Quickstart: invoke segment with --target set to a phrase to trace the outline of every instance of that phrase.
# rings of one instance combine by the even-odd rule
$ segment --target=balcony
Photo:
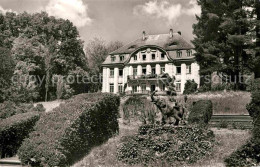
[[[142,90],[140,91],[126,91],[126,93],[125,91],[126,95],[134,95],[132,94],[139,95],[148,95],[152,92],[148,90]],[[167,92],[165,91],[159,91],[155,94],[165,96],[167,95]]]
[[[127,78],[129,80],[156,80],[167,79],[167,75],[169,74],[160,74],[162,75],[154,74],[144,74],[142,75],[128,75]]]

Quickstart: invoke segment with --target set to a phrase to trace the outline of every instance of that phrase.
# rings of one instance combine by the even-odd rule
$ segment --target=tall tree
[[[108,43],[108,45],[106,45],[105,41],[99,38],[92,38],[94,39],[90,40],[86,47],[86,54],[90,75],[94,75],[99,76],[102,72],[102,64],[105,60],[109,53],[123,46],[123,45],[121,42],[117,41]],[[99,91],[101,88],[101,84],[99,81],[98,85],[93,85],[91,92],[92,91]]]
[[[246,50],[252,42],[252,38],[249,38],[248,34],[252,25],[247,9],[249,5],[248,1],[244,0],[237,1],[235,0],[221,0],[217,1],[213,0],[199,0],[198,3],[201,7],[202,11],[201,16],[197,16],[198,23],[193,25],[194,33],[196,37],[193,42],[197,51],[196,58],[201,66],[201,73],[211,74],[211,73],[216,71],[231,76],[231,81],[236,81],[236,88],[240,88],[239,76],[247,66],[249,60],[252,60],[252,55],[247,55]]]
[[[15,63],[14,65],[14,60],[12,59],[10,50],[8,48],[0,47],[0,102],[3,102],[5,99],[4,93],[7,88],[8,88],[11,83],[11,79],[13,74]]]
[[[53,76],[51,75],[58,75],[67,76],[74,71],[80,69],[87,71],[85,55],[83,51],[83,41],[80,40],[77,29],[69,20],[57,19],[44,12],[41,13],[29,14],[25,12],[20,14],[16,14],[11,12],[4,14],[0,14],[0,46],[8,48],[12,50],[12,54],[17,64],[15,70],[15,74],[21,74],[47,76],[47,80]],[[40,97],[47,96],[50,89],[52,94],[57,91],[52,88],[48,81],[44,80],[45,86],[41,85],[39,88]]]

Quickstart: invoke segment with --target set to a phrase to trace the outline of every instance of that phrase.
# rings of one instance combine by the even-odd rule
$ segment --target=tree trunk
[[[50,77],[49,70],[47,70],[46,73],[46,77],[45,90],[45,102],[49,101],[48,100],[48,95],[49,87],[49,83]]]
[[[260,47],[260,31],[259,31],[260,29],[259,24],[256,24],[256,49],[257,47],[256,57],[259,57],[260,55],[259,49]],[[255,7],[257,19],[257,22],[260,22],[260,2],[259,0],[255,0]],[[255,76],[255,80],[257,78],[260,78],[260,63],[258,63],[255,68],[254,72]]]

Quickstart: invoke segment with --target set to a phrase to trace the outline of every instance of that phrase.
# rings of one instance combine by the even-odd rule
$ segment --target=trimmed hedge
[[[190,113],[188,118],[188,122],[192,124],[208,124],[213,114],[213,105],[211,100],[198,100],[193,106]]]
[[[260,163],[260,143],[257,143],[257,141],[251,139],[244,145],[227,157],[224,161],[227,167],[245,167],[258,166]]]
[[[198,84],[193,80],[187,80],[187,82],[185,84],[184,90],[183,94],[191,94],[196,92],[197,90]]]
[[[119,146],[117,150],[117,156],[118,160],[128,164],[142,164],[142,166],[156,166],[165,163],[169,166],[186,166],[182,164],[190,164],[194,163],[198,161],[207,155],[210,155],[215,144],[215,140],[213,132],[207,129],[201,128],[194,126],[176,127],[170,126],[148,125],[144,125],[139,128],[139,131],[137,135],[123,137]]]
[[[18,152],[19,157],[24,164],[28,163],[32,166],[69,166],[86,154],[93,147],[99,145],[111,137],[118,132],[119,128],[117,119],[120,100],[117,95],[96,93],[94,94],[82,94],[74,97],[58,107],[54,109],[54,112],[47,113],[41,116],[35,127],[35,131],[31,133],[29,138],[24,141]]]
[[[25,113],[30,112],[44,112],[45,110],[45,109],[42,104],[37,104],[36,108],[35,106],[34,108],[33,104],[20,103],[16,103],[11,101],[6,101],[2,103],[0,103],[0,119],[5,119],[17,114]]]
[[[35,112],[29,112],[27,113],[18,114],[5,119],[1,120],[0,125],[0,153],[2,158],[8,156],[12,156],[16,154],[18,149],[21,145],[23,140],[28,137],[30,132],[33,131],[33,128],[35,124],[39,119],[39,114]]]
[[[254,127],[252,131],[252,138],[244,145],[225,159],[226,166],[230,167],[233,166],[241,167],[248,166],[256,166],[260,164],[260,79],[256,79],[253,84],[252,87],[252,94],[251,96],[252,98],[251,102],[247,105],[247,109],[251,117],[253,117],[254,122]]]

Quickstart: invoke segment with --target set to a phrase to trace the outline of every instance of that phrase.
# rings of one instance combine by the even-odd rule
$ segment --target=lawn
[[[140,121],[133,121],[127,122],[120,118],[119,119],[119,126],[120,130],[118,135],[111,138],[105,143],[98,147],[93,148],[89,154],[85,156],[82,160],[73,165],[73,167],[91,167],[95,166],[104,167],[141,167],[141,165],[130,165],[124,164],[117,160],[116,153],[122,136],[128,136],[137,133],[138,128],[141,124]],[[224,166],[224,158],[230,154],[239,147],[243,145],[250,137],[251,135],[249,130],[229,129],[220,129],[212,128],[216,138],[217,144],[214,149],[211,155],[206,157],[200,161],[190,166],[190,167],[205,166],[209,166],[220,167]],[[217,92],[213,93],[206,93],[188,96],[189,100],[188,102],[190,105],[194,101],[201,99],[208,99],[212,100],[214,107],[214,114],[248,114],[245,106],[250,100],[250,94],[246,92],[230,92],[226,93],[222,92]],[[167,167],[167,164],[161,164],[158,162],[157,166],[161,167],[165,166]],[[183,99],[183,96],[178,96],[177,99],[179,100]],[[122,117],[122,107],[120,113]]]
[[[91,152],[87,155],[80,161],[73,165],[73,167],[91,167],[95,166],[104,167],[141,167],[141,165],[130,165],[124,164],[116,159],[116,155],[117,147],[119,146],[119,142],[121,137],[131,135],[136,133],[138,128],[140,124],[131,122],[130,124],[126,125],[124,124],[122,119],[120,117],[119,121],[120,129],[119,135],[112,138],[102,145],[91,150]],[[200,161],[190,166],[191,167],[205,166],[224,167],[224,158],[246,142],[250,137],[250,132],[247,130],[241,130],[235,129],[231,130],[227,129],[220,129],[212,128],[213,131],[216,137],[216,141],[219,143],[214,147],[214,150],[211,156],[206,157]],[[167,164],[155,164],[159,167],[167,166]]]
[[[188,95],[188,102],[190,105],[194,101],[196,101],[202,99],[208,99],[212,101],[213,103],[213,114],[216,115],[248,115],[248,111],[246,109],[246,105],[250,102],[251,98],[249,92],[244,92],[240,91],[234,92],[236,91],[225,92],[221,91],[223,92],[209,92],[196,94]],[[175,98],[179,101],[183,101],[183,95],[181,95]]]

